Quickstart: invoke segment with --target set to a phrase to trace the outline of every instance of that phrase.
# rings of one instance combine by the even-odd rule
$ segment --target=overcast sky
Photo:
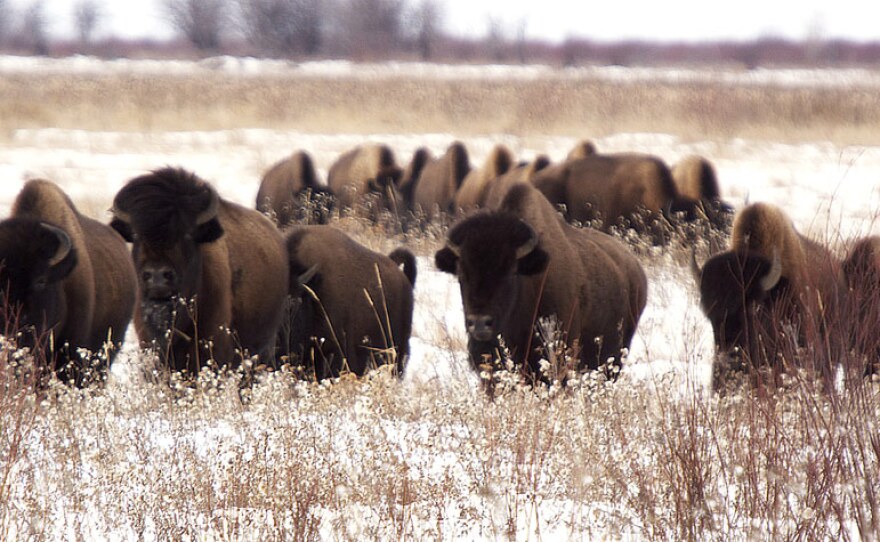
[[[670,41],[727,40],[742,40],[769,36],[801,39],[811,36],[860,40],[880,40],[880,3],[876,0],[746,0],[720,2],[711,0],[612,0],[601,2],[593,0],[441,0],[447,30],[454,34],[484,36],[491,16],[500,21],[511,35],[524,20],[527,36],[557,41],[574,36],[599,40],[638,39]],[[98,0],[103,6],[105,13],[102,35],[112,34],[128,37],[153,36],[166,39],[171,32],[163,14],[163,0]],[[72,9],[77,0],[45,0],[47,12],[52,18],[52,33],[57,34],[72,34]],[[12,4],[21,8],[30,0],[13,0]]]

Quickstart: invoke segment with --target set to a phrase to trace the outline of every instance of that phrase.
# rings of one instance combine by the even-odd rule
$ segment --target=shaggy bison
[[[699,203],[705,216],[713,227],[720,229],[727,229],[732,219],[733,213],[733,208],[722,200],[716,171],[712,163],[702,156],[691,155],[684,158],[675,164],[671,171],[672,177],[680,194],[684,197]]]
[[[416,211],[420,210],[431,218],[438,212],[450,212],[454,210],[455,196],[465,177],[470,172],[470,164],[467,150],[462,143],[456,141],[451,144],[443,155],[436,159],[426,161],[414,182],[414,186],[411,190],[411,208]]]
[[[606,367],[613,376],[619,367],[623,349],[628,347],[646,303],[647,285],[645,274],[637,260],[620,241],[595,230],[574,228],[563,221],[548,201],[530,184],[515,184],[496,210],[480,212],[458,223],[449,232],[446,246],[434,254],[438,269],[456,276],[460,284],[471,361],[475,369],[495,357],[500,335],[514,360],[530,378],[549,378],[540,368],[541,358],[550,359],[556,353],[547,351],[533,333],[540,319],[555,318],[566,345],[575,351],[577,369]]]
[[[87,381],[91,368],[97,368],[99,377],[121,344],[132,314],[135,301],[136,277],[125,242],[108,226],[80,214],[67,195],[56,184],[43,180],[27,181],[15,200],[10,218],[0,222],[0,287],[3,295],[2,328],[7,335],[24,330],[29,331],[21,336],[25,346],[55,347],[55,352],[47,353],[47,361],[56,364],[58,379],[80,385]],[[95,360],[84,359],[75,351],[83,347],[96,355],[105,352],[110,356],[104,361],[97,357],[97,367],[91,365]]]
[[[393,211],[399,211],[400,197],[398,184],[403,172],[396,162],[393,151],[385,144],[368,143],[351,149],[339,156],[329,169],[327,183],[329,187],[336,196],[341,207],[352,208],[367,195],[377,196],[382,200],[380,205]]]
[[[792,341],[803,344],[827,335],[829,326],[835,324],[844,284],[840,263],[826,248],[800,234],[782,210],[769,204],[757,203],[744,208],[735,219],[730,249],[710,258],[701,270],[693,258],[692,271],[700,292],[700,306],[712,325],[715,344],[719,353],[713,385],[717,389],[732,369],[742,370],[769,366],[775,377],[782,368],[782,356]],[[829,368],[818,366],[820,372]]]
[[[302,359],[310,369],[313,364],[316,379],[338,376],[348,371],[360,376],[373,367],[387,363],[395,363],[398,374],[402,374],[408,356],[414,302],[413,291],[416,275],[415,259],[409,251],[398,248],[388,256],[375,252],[359,244],[341,231],[329,226],[301,226],[293,229],[287,237],[287,248],[291,271],[289,292],[297,308],[290,322],[288,352]]]
[[[876,374],[880,368],[880,338],[877,333],[880,328],[880,236],[871,236],[858,240],[853,246],[842,264],[848,287],[848,330],[851,335],[851,343],[860,362],[864,364],[866,374]]]
[[[483,204],[487,209],[495,209],[500,205],[509,190],[514,186],[518,184],[532,182],[538,172],[550,165],[549,159],[545,155],[540,155],[532,161],[520,163],[503,174],[492,180],[488,183],[485,198]]]
[[[534,176],[533,183],[553,205],[564,207],[566,219],[582,223],[601,222],[600,230],[608,232],[614,226],[626,225],[644,233],[652,233],[656,242],[663,242],[664,222],[681,212],[687,221],[696,218],[696,202],[679,195],[667,166],[658,158],[648,155],[633,153],[616,154],[592,154],[545,168]]]
[[[119,191],[113,202],[111,226],[132,244],[132,257],[139,276],[138,301],[135,310],[135,324],[139,339],[145,345],[155,344],[162,360],[173,370],[195,374],[212,360],[219,367],[237,365],[245,353],[265,355],[273,348],[287,293],[288,266],[280,233],[264,215],[220,198],[215,189],[192,173],[182,169],[164,168],[131,180]]]
[[[256,199],[256,209],[273,217],[280,229],[298,221],[305,221],[311,223],[327,223],[333,204],[333,196],[329,189],[320,183],[311,156],[303,151],[298,151],[275,164],[263,175]]]
[[[491,181],[507,172],[514,164],[513,154],[508,148],[502,145],[496,145],[491,151],[482,168],[473,169],[464,178],[455,196],[455,210],[469,211],[483,206],[486,198]]]

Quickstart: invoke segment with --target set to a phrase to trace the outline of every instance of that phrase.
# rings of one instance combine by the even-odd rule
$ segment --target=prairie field
[[[634,246],[649,278],[648,304],[619,379],[611,384],[590,373],[561,386],[531,389],[509,376],[494,399],[486,397],[469,365],[458,284],[432,266],[449,222],[438,221],[421,233],[397,233],[349,217],[334,222],[362,243],[383,253],[404,244],[419,257],[412,355],[401,379],[380,368],[366,377],[310,384],[286,370],[262,374],[242,400],[237,375],[204,374],[194,387],[157,377],[151,356],[139,350],[132,330],[105,383],[77,391],[58,386],[36,394],[12,375],[27,354],[5,347],[0,358],[0,540],[876,540],[880,532],[880,383],[842,371],[833,390],[824,389],[805,373],[793,371],[778,390],[760,392],[746,385],[719,396],[709,389],[714,343],[688,269],[689,248]],[[366,140],[388,143],[402,164],[422,145],[438,155],[455,139],[465,142],[473,165],[480,165],[494,144],[504,143],[525,161],[542,153],[559,161],[580,138],[592,139],[600,152],[652,152],[669,163],[699,153],[715,163],[724,198],[738,209],[747,202],[766,201],[785,207],[797,229],[843,255],[856,238],[880,231],[880,78],[872,72],[591,69],[571,70],[537,67],[321,64],[307,65],[222,58],[193,63],[147,63],[77,59],[42,61],[0,57],[0,213],[5,217],[24,180],[40,176],[57,182],[84,213],[107,222],[111,199],[129,178],[164,165],[186,166],[214,184],[223,197],[253,207],[261,175],[271,164],[300,148],[311,153],[322,176],[338,154]]]

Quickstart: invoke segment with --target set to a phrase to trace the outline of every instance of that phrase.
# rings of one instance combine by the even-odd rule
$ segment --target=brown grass
[[[685,83],[650,81],[614,82],[587,75],[556,77],[546,80],[450,80],[396,76],[358,77],[240,77],[219,73],[201,73],[195,76],[124,74],[44,74],[8,73],[0,79],[0,133],[11,134],[15,129],[45,127],[130,131],[205,130],[260,127],[322,133],[391,133],[449,132],[462,135],[492,133],[569,135],[575,137],[598,137],[612,133],[639,131],[670,133],[689,139],[744,137],[778,140],[834,140],[841,143],[880,143],[880,95],[873,88],[802,88],[768,85],[735,86],[716,83]]]

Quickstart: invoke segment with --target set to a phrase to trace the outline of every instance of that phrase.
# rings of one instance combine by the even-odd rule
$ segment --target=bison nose
[[[488,341],[492,339],[495,334],[493,326],[494,324],[494,320],[492,316],[486,315],[476,315],[470,314],[466,316],[466,326],[468,335],[474,339],[480,341]]]
[[[167,265],[146,265],[142,271],[142,278],[146,296],[151,299],[168,299],[173,295],[177,288],[177,278],[175,270]]]

